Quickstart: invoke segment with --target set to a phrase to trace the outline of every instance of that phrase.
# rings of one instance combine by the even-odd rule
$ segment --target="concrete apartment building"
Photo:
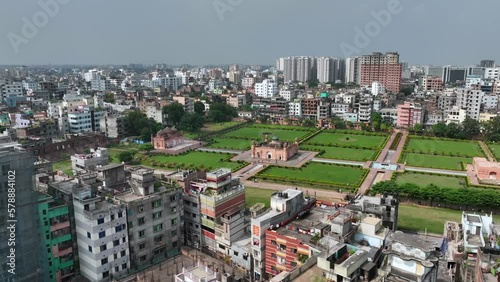
[[[316,59],[317,61],[317,78],[320,83],[334,82],[339,81],[344,81],[345,77],[345,62],[343,59],[332,57],[320,57]]]
[[[277,94],[278,92],[278,84],[274,80],[266,79],[261,83],[255,83],[255,95],[265,98],[271,98]]]
[[[111,201],[95,195],[90,188],[80,187],[73,190],[73,201],[80,268],[81,275],[91,281],[110,281],[114,278],[118,278],[128,273],[130,267],[129,246],[127,228],[127,218],[125,206],[122,204],[116,204]]]
[[[350,57],[345,60],[345,82],[348,83],[354,83],[359,85],[361,81],[360,72],[361,74],[361,62],[360,57]]]
[[[121,137],[125,135],[127,131],[125,124],[125,116],[117,113],[118,114],[106,113],[100,121],[100,130],[104,133],[106,137],[111,138],[117,138]]]
[[[284,81],[285,83],[292,82],[306,82],[312,79],[317,77],[316,71],[316,58],[312,57],[306,57],[302,56],[300,57],[288,57],[284,58],[284,69],[283,67]]]
[[[73,240],[75,240],[71,231],[69,208],[67,204],[60,199],[41,193],[39,193],[38,202],[38,212],[42,237],[42,244],[45,246],[51,246],[47,251],[44,262],[43,268],[48,270],[44,274],[44,281],[49,281],[60,282],[69,281],[73,279],[75,275],[75,260],[77,256],[73,248]]]
[[[81,107],[67,114],[68,121],[69,125],[69,133],[78,133],[93,132],[100,131],[100,121],[104,115],[104,112],[98,111],[92,106],[84,106],[86,107]]]
[[[466,110],[466,114],[468,118],[473,118],[471,119],[479,120],[479,115],[481,111],[481,105],[483,98],[485,94],[483,91],[474,89],[457,89],[457,99],[456,103],[457,107],[461,108]]]
[[[442,77],[432,76],[426,76],[421,79],[421,90],[426,91],[442,91],[444,87],[443,86],[443,82]]]
[[[500,68],[491,67],[489,68],[485,68],[484,75],[483,77],[486,79],[493,79],[497,80],[500,79]]]
[[[103,166],[109,164],[109,156],[107,148],[91,148],[89,154],[76,154],[71,156],[72,170],[76,172],[82,172],[95,171],[98,166]]]
[[[373,82],[378,81],[385,87],[385,89],[394,93],[399,93],[401,86],[401,76],[402,68],[399,62],[399,54],[396,52],[388,52],[386,55],[375,51],[372,55],[366,55],[361,57],[360,68],[361,69],[360,76],[360,85],[372,85]]]
[[[128,233],[130,256],[130,268],[134,270],[139,270],[158,262],[174,256],[180,253],[179,251],[184,242],[182,217],[183,213],[182,200],[182,190],[174,183],[162,182],[155,178],[153,169],[137,168],[130,169],[131,176],[129,182],[131,189],[116,194],[114,198],[117,202],[123,204],[127,211],[126,219],[128,223]]]
[[[403,104],[398,105],[397,110],[397,127],[406,128],[412,127],[418,124],[423,124],[424,112],[423,108],[418,104],[410,102],[406,102]]]

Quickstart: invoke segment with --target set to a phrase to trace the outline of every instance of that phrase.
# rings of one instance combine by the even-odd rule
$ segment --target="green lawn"
[[[280,140],[287,141],[293,141],[297,138],[301,138],[311,132],[307,130],[297,130],[277,129],[261,128],[251,126],[253,127],[244,127],[227,133],[218,137],[231,138],[231,137],[244,138],[250,140],[262,140],[265,133],[269,134],[269,139],[276,135]]]
[[[484,156],[484,153],[481,149],[478,143],[474,141],[468,142],[459,141],[441,140],[430,140],[422,139],[411,137],[407,149],[409,151],[413,151],[417,152],[422,151],[422,153],[430,153],[434,152],[440,154],[447,155],[451,153],[452,154],[472,157],[477,156]]]
[[[385,136],[379,136],[361,135],[342,133],[327,132],[323,132],[304,143],[307,144],[316,144],[328,146],[328,145],[333,146],[355,146],[367,148],[376,148],[380,149],[387,137]]]
[[[460,157],[455,157],[441,156],[421,154],[406,153],[406,158],[402,161],[406,161],[406,165],[411,166],[431,168],[441,169],[458,170],[464,170],[459,162],[472,163],[472,158]]]
[[[444,224],[447,221],[455,221],[459,223],[461,222],[462,211],[440,208],[436,208],[423,206],[407,205],[402,204],[399,206],[398,225],[398,229],[401,229],[424,232],[427,227],[427,232],[437,234],[443,234]],[[500,215],[494,215],[494,222],[500,222]]]
[[[440,187],[459,188],[463,188],[467,186],[467,180],[463,177],[456,177],[444,175],[433,175],[425,174],[410,172],[406,172],[403,174],[397,174],[396,183],[401,184],[410,183],[421,186],[426,186],[430,184],[434,184]]]
[[[226,149],[241,150],[249,150],[251,145],[251,141],[250,140],[246,140],[229,138],[213,138],[214,142],[210,145],[207,147],[216,148]]]
[[[262,189],[251,187],[245,187],[246,201],[246,207],[249,208],[255,204],[258,203],[263,203],[267,206],[265,207],[270,207],[270,200],[271,194],[276,191],[270,190]]]
[[[209,152],[193,151],[186,154],[174,156],[175,155],[153,155],[149,157],[145,160],[141,161],[142,165],[151,166],[151,160],[160,163],[164,163],[166,162],[180,164],[183,166],[195,165],[196,166],[202,165],[207,168],[214,169],[225,167],[226,168],[235,169],[241,165],[235,162],[225,161],[230,157],[234,155],[228,154],[224,154]]]
[[[487,146],[488,146],[490,150],[493,155],[497,160],[500,159],[500,144],[498,143],[488,143]]]
[[[235,126],[242,123],[243,122],[223,122],[221,123],[215,123],[205,124],[201,131],[206,132],[217,132],[225,129],[231,127]]]
[[[318,152],[325,149],[325,153],[319,157],[323,158],[332,159],[346,160],[357,161],[365,161],[374,160],[377,152],[373,150],[365,149],[358,149],[339,147],[321,146],[305,145],[301,145],[299,149],[304,150],[314,151]]]
[[[366,172],[367,171],[360,167],[346,166],[342,166],[318,163],[310,163],[299,169],[293,169],[282,167],[271,167],[268,169],[263,171],[257,175],[258,177],[273,176],[278,176],[288,178],[293,178],[299,181],[322,183],[336,183],[346,185],[348,184],[352,187],[359,187],[359,182]]]
[[[54,162],[52,165],[54,171],[61,171],[65,174],[69,176],[73,176],[71,160],[59,160],[61,161]]]

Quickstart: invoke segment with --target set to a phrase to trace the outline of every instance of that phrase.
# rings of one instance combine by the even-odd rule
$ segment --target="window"
[[[115,219],[115,215],[113,214],[111,214],[111,221]]]
[[[291,252],[295,254],[296,252],[297,254],[297,249],[291,248],[291,250],[290,248]]]
[[[115,272],[119,272],[119,266],[116,266],[115,268]]]
[[[121,257],[124,257],[126,255],[126,251],[124,250],[122,251],[121,251],[120,255],[121,253]]]
[[[127,264],[125,263],[123,264],[122,265],[122,270],[128,269],[127,268]]]
[[[161,198],[160,200],[156,200],[152,202],[152,208],[156,208],[161,206],[162,205]]]
[[[162,243],[163,241],[163,237],[162,235],[158,235],[160,236],[156,236],[154,239],[154,242],[158,244],[158,243]]]
[[[116,252],[113,256],[114,260],[118,259],[118,255]]]
[[[107,250],[107,245],[105,244],[103,245],[101,245],[100,248],[100,252],[102,252],[106,250]]]
[[[236,256],[240,255],[239,254],[238,252],[234,251],[233,250],[233,255]]]
[[[139,243],[139,249],[141,250],[145,248],[146,246],[146,244],[145,243],[141,243],[140,245]]]
[[[163,223],[153,226],[153,231],[155,232],[162,231],[163,229]]]
[[[115,227],[115,232],[119,232],[122,231],[122,226],[120,225]]]
[[[92,248],[89,244],[88,248],[89,252],[91,252],[92,254],[93,250]]]
[[[177,247],[177,241],[173,241],[172,243],[172,247]]]
[[[143,212],[144,210],[144,206],[143,205],[139,205],[141,206],[137,206],[139,207],[137,208],[139,213]]]
[[[158,219],[162,217],[162,212],[160,211],[158,212],[153,213],[153,220],[154,220]]]
[[[122,241],[122,243],[125,243],[127,241],[125,236],[124,238],[123,236]]]
[[[146,218],[142,217],[138,219],[138,224],[139,226],[145,224],[145,219]]]
[[[193,208],[194,207],[198,207],[199,206],[195,203],[192,203]]]
[[[271,253],[271,257],[273,258],[277,258],[277,257],[276,253]]]
[[[297,262],[296,262],[293,261],[289,264],[293,267],[297,266]]]
[[[146,255],[142,256],[138,259],[142,262],[146,261]]]
[[[103,271],[103,278],[105,278],[109,277],[109,271],[105,271],[104,273]]]
[[[87,232],[87,237],[90,238],[91,238],[91,236],[90,232]]]
[[[173,237],[177,235],[177,230],[172,230],[171,233],[172,238]]]
[[[278,243],[274,240],[271,240],[271,245],[272,245],[276,246],[277,244]]]
[[[145,230],[142,230],[138,232],[139,238],[141,238],[145,236]]]
[[[118,214],[118,218],[122,218],[123,216],[123,212],[119,212]]]
[[[108,258],[103,258],[105,259],[101,259],[101,265],[107,264],[108,262]]]
[[[99,232],[99,238],[103,238],[107,235],[104,234],[107,232],[103,231],[101,232]]]
[[[280,245],[279,248],[280,246],[280,251],[286,251],[286,245],[280,244]]]
[[[119,244],[119,240],[114,240],[113,242],[113,246],[118,246]]]
[[[172,219],[171,222],[172,226],[176,225],[177,223],[177,219]]]
[[[104,222],[104,218],[101,218],[97,220],[97,224],[100,225],[98,224],[103,224]]]

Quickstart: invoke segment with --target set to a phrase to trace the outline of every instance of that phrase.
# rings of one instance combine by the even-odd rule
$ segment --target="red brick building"
[[[265,269],[266,273],[273,276],[278,274],[283,271],[291,271],[296,267],[301,265],[301,259],[307,259],[310,255],[310,250],[309,246],[302,243],[299,239],[285,235],[282,231],[286,232],[285,228],[278,230],[281,232],[270,230],[266,230],[266,234]]]
[[[165,150],[169,148],[175,147],[179,145],[184,144],[185,140],[184,137],[181,132],[180,132],[173,128],[165,128],[157,133],[156,136],[152,136],[151,138],[153,146],[154,146],[155,150]]]
[[[371,86],[373,82],[380,82],[385,88],[385,89],[394,93],[399,93],[401,86],[402,65],[399,62],[399,54],[396,52],[389,52],[386,54],[375,52],[371,55],[366,55],[361,57],[361,62],[360,81],[361,85]]]

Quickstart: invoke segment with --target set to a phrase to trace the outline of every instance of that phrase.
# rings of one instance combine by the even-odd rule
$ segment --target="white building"
[[[22,84],[23,84],[23,88],[30,92],[40,90],[40,84],[38,82],[30,81],[23,81]]]
[[[241,83],[243,88],[252,88],[254,86],[255,82],[255,78],[253,76],[251,77],[246,77],[242,79],[242,83]]]
[[[456,105],[460,108],[466,110],[467,117],[474,119],[479,120],[479,116],[481,107],[482,99],[483,101],[484,92],[480,90],[464,89],[457,89],[457,96]]]
[[[96,91],[107,91],[114,90],[115,88],[111,83],[111,81],[107,79],[102,78],[98,78],[98,79],[91,80],[91,90]]]
[[[375,96],[380,95],[378,94],[383,94],[385,92],[385,88],[384,87],[380,82],[376,81],[375,80],[372,84],[371,89],[371,94]]]
[[[85,73],[84,74],[84,78],[86,82],[91,82],[92,80],[96,80],[100,79],[100,72],[98,70],[94,69],[92,69]]]
[[[23,97],[23,92],[24,94],[23,88],[23,84],[20,82],[4,82],[0,81],[0,90],[1,98],[4,100],[8,98],[9,97]]]
[[[447,110],[445,114],[446,118],[446,124],[455,123],[460,124],[465,120],[467,113],[466,115],[466,110],[456,107],[458,106],[453,106],[451,109]]]
[[[289,117],[300,117],[302,116],[302,112],[301,103],[300,99],[295,99],[295,100],[289,103]]]
[[[284,75],[284,82],[291,82],[295,81],[302,82],[306,82],[313,78],[313,74],[316,67],[316,58],[312,57],[288,57],[284,59],[284,65],[283,69]]]
[[[261,83],[256,83],[255,86],[255,95],[265,98],[270,98],[274,96],[278,93],[278,87],[277,83],[273,80],[266,79]]]
[[[484,77],[486,79],[500,79],[500,68],[485,68]]]
[[[320,83],[334,82],[339,81],[344,81],[345,73],[345,61],[342,59],[330,57],[320,57],[316,59],[317,61],[317,78]]]
[[[79,108],[72,112],[68,112],[69,132],[72,133],[80,133],[95,132],[100,131],[100,120],[103,118],[104,112],[100,112],[96,111],[93,107],[77,107]]]
[[[167,90],[177,90],[182,86],[182,82],[183,78],[181,77],[175,77],[168,76],[164,77],[156,77],[158,78],[152,80],[153,84],[153,85],[157,85],[156,87],[162,87]],[[155,87],[151,87],[154,88],[156,88]]]
[[[146,111],[146,116],[149,118],[154,120],[159,123],[164,124],[166,123],[166,119],[162,111],[162,109],[161,107],[151,106],[147,106]]]
[[[345,82],[348,83],[354,83],[359,85],[360,83],[361,61],[359,57],[350,57],[346,59],[345,64],[346,65],[345,70]]]
[[[279,91],[279,96],[288,101],[290,101],[296,98],[296,92],[295,90],[283,89]]]
[[[481,83],[482,77],[478,75],[468,75],[466,79],[466,88],[470,88],[474,85],[477,85]]]
[[[81,188],[74,192],[73,199],[74,211],[80,267],[81,275],[91,281],[101,281],[126,274],[130,267],[128,241],[127,226],[127,217],[124,205],[115,205],[99,197],[93,196],[90,188]]]
[[[482,99],[482,103],[484,111],[485,110],[496,110],[498,107],[498,99],[499,101],[498,95],[494,94],[485,94]]]

